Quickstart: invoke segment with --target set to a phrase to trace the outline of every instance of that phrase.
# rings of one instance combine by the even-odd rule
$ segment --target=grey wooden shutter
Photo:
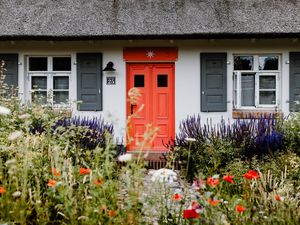
[[[227,111],[227,68],[226,64],[227,60],[227,53],[201,53],[201,111],[206,112],[223,112]]]
[[[5,64],[4,69],[5,67],[6,71],[4,71],[5,79],[5,83],[10,87],[13,85],[15,88],[18,87],[18,54],[0,54],[0,60],[4,60]]]
[[[300,109],[300,108],[299,104],[295,104],[299,102],[300,102],[300,52],[290,52],[290,74],[289,79],[290,84],[289,93],[290,111],[299,111]]]
[[[77,100],[82,102],[79,105],[78,110],[83,111],[98,111],[102,110],[102,53],[78,53],[77,56]]]

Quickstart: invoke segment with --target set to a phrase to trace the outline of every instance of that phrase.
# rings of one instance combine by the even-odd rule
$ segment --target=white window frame
[[[261,109],[276,109],[280,107],[280,99],[279,101],[280,91],[281,63],[281,54],[269,54],[265,53],[263,54],[233,54],[233,60],[235,56],[253,56],[253,70],[235,70],[233,62],[233,108],[236,109],[246,110]],[[275,96],[276,102],[273,104],[259,104],[259,91],[260,93],[259,84],[259,76],[276,76],[276,83]],[[242,74],[251,74],[251,73],[255,75],[255,106],[241,106],[242,97],[241,78]],[[259,56],[278,56],[278,70],[259,70]],[[271,91],[271,89],[266,89],[266,91]]]
[[[71,79],[72,65],[70,65],[71,67],[70,71],[53,71],[53,58],[62,57],[69,57],[72,62],[72,58],[71,55],[50,55],[52,56],[46,55],[28,55],[27,58],[26,68],[27,68],[26,72],[28,81],[28,88],[29,92],[28,96],[28,100],[32,103],[32,92],[35,91],[44,91],[44,89],[33,89],[32,86],[32,77],[47,77],[47,101],[47,105],[51,104],[50,105],[55,108],[64,108],[69,107],[69,106],[68,102],[64,103],[54,104],[53,99],[53,95],[54,91],[68,91],[68,99],[70,99],[70,89]],[[30,71],[29,68],[29,64],[30,58],[41,58],[39,57],[43,57],[47,58],[47,71]],[[69,89],[54,89],[54,77],[68,77],[69,81]],[[51,99],[49,99],[49,93],[52,93]]]

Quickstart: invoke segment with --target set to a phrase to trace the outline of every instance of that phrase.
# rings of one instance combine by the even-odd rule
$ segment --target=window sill
[[[283,116],[283,112],[277,112],[269,110],[233,110],[232,115],[233,119],[247,119],[260,118],[281,117]]]

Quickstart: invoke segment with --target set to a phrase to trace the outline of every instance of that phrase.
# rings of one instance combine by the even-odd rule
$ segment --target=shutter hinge
[[[99,94],[101,94],[101,89],[98,90]]]

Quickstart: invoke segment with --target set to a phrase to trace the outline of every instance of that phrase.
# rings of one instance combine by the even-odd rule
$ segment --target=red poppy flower
[[[259,177],[259,173],[253,170],[251,170],[249,171],[243,175],[244,177],[245,178],[249,180],[254,179],[260,178]]]
[[[183,196],[181,194],[177,193],[175,193],[172,197],[172,201],[181,201]]]
[[[185,209],[187,210],[183,210],[183,218],[186,219],[199,218],[200,216],[196,211],[195,209]]]
[[[236,211],[240,213],[242,213],[247,209],[241,205],[236,205]]]
[[[54,187],[56,185],[57,181],[55,180],[49,179],[48,182],[47,186],[48,185],[50,187]]]
[[[111,217],[115,217],[117,213],[115,212],[117,211],[112,210],[108,210],[108,216]]]
[[[101,179],[94,179],[93,182],[95,185],[102,185],[103,184],[103,180]]]
[[[61,174],[56,168],[52,168],[52,174],[57,177],[60,177],[61,175]]]
[[[85,175],[90,174],[91,170],[88,168],[80,168],[79,173],[80,171],[80,175]]]
[[[276,201],[283,201],[284,199],[285,198],[279,195],[276,195],[275,197]]]
[[[209,177],[207,180],[207,185],[209,186],[216,187],[219,183],[219,179],[214,179],[213,177]]]
[[[216,206],[220,201],[221,200],[212,199],[208,199],[207,202],[212,206]]]
[[[226,175],[224,177],[223,175],[223,180],[229,183],[234,184],[233,177],[234,176]]]
[[[4,194],[6,191],[6,189],[2,186],[0,186],[0,194]]]

